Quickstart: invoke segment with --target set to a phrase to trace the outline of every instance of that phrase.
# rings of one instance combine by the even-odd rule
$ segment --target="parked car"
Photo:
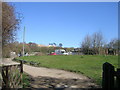
[[[54,52],[49,53],[51,54],[47,54],[50,55],[56,55],[56,53]]]

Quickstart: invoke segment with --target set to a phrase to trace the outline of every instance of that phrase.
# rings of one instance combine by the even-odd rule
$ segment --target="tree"
[[[59,43],[59,47],[62,48],[63,44],[61,43]]]
[[[89,48],[91,47],[91,36],[90,35],[86,35],[82,43],[82,47]]]
[[[85,54],[89,54],[89,50],[91,46],[91,36],[90,35],[86,35],[83,41],[82,42],[82,47],[81,45],[83,53]]]
[[[103,49],[102,48],[104,44],[104,41],[103,36],[101,32],[95,32],[94,34],[90,36],[91,35],[86,35],[83,41],[81,46],[82,48],[83,53],[86,54],[99,54],[103,52]]]
[[[3,53],[3,57],[6,52],[9,53],[6,51],[10,51],[9,44],[10,43],[14,41],[15,40],[16,32],[19,28],[19,26],[21,19],[20,14],[15,12],[15,7],[12,5],[6,2],[2,2],[2,21],[1,19],[2,23],[2,44],[3,48],[2,46],[3,51],[2,49]]]
[[[38,45],[36,43],[30,42],[28,44],[29,48],[30,46],[30,51],[33,52],[35,52],[40,51],[40,47],[38,47]]]
[[[117,54],[118,54],[118,52],[120,45],[120,40],[116,39],[113,39],[109,42],[108,47],[108,48],[112,50],[114,55]]]
[[[54,43],[52,44],[55,46],[58,44]]]
[[[97,51],[99,55],[100,54],[101,48],[102,47],[104,43],[103,38],[103,36],[101,32],[95,32],[92,36],[92,45],[94,49],[96,52],[97,54]]]
[[[57,44],[55,43],[49,43],[50,46],[55,46],[55,48]]]
[[[49,52],[48,49],[48,47],[41,47],[40,50],[41,53],[46,54]]]
[[[16,32],[18,28],[19,30],[19,26],[21,19],[20,14],[15,12],[15,10],[14,6],[9,4],[10,3],[3,2],[2,5],[2,44],[5,45],[7,43],[9,43],[15,40]]]

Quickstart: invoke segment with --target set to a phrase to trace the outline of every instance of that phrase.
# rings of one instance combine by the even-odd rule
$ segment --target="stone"
[[[78,88],[78,86],[72,85],[74,86],[70,86],[70,88]]]
[[[57,83],[56,88],[61,88],[61,86],[62,85],[58,84]]]

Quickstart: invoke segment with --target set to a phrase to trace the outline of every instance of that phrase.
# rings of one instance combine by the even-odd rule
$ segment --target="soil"
[[[99,86],[94,83],[95,82],[91,80],[87,80],[75,79],[62,79],[47,77],[35,77],[29,76],[30,80],[30,84],[29,88],[34,89],[35,88],[39,88],[52,89],[50,90],[57,89],[65,89],[63,90],[72,89],[70,88],[75,89],[90,89],[101,88]]]

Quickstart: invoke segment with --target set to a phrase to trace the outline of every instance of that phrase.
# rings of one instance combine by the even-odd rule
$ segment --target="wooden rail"
[[[39,66],[41,64],[36,62],[24,60],[18,59],[14,59],[14,61],[21,62],[22,60],[23,64],[24,64],[24,63],[35,66]]]
[[[20,63],[20,64],[9,65],[5,65],[5,67],[3,64],[2,69],[2,78],[3,76],[2,88],[18,88],[22,87],[22,80],[23,68],[23,64],[21,60]]]

